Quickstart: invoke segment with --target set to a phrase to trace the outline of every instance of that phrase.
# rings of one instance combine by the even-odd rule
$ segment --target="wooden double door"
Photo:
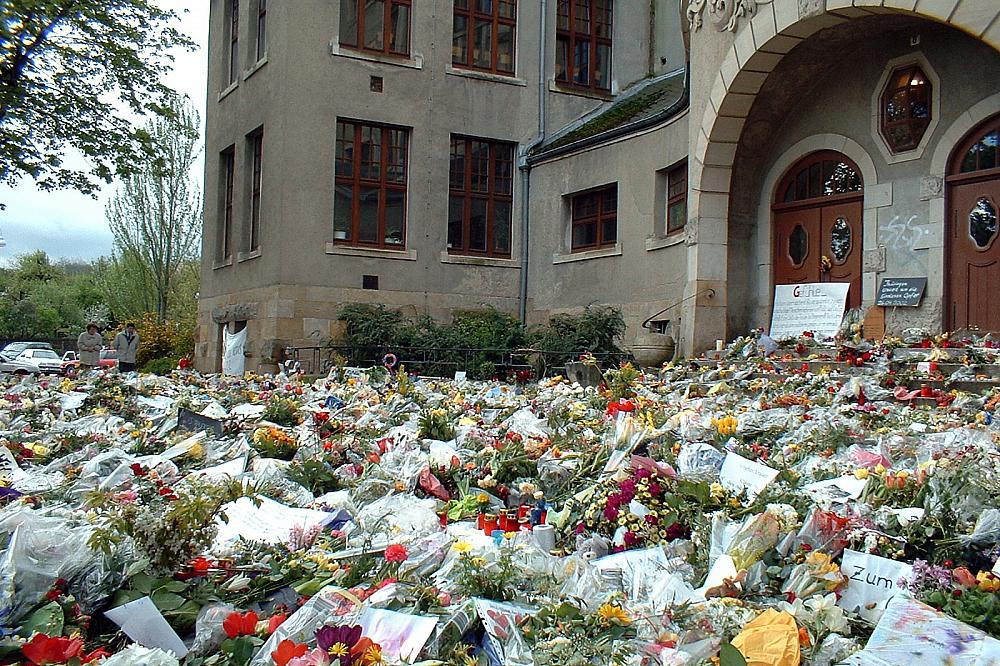
[[[861,307],[862,248],[863,230],[862,224],[863,200],[859,197],[846,200],[827,201],[823,204],[774,210],[774,252],[773,259],[774,281],[777,285],[806,283],[849,282],[848,308]]]
[[[951,329],[978,328],[982,331],[1000,331],[1000,225],[1000,115],[976,129],[959,145],[951,163],[947,195],[947,235],[946,324]]]

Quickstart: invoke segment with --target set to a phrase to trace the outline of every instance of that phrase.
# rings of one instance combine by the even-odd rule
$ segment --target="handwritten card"
[[[508,603],[504,603],[475,597],[474,602],[476,611],[480,618],[497,655],[506,657],[504,646],[513,636],[519,633],[518,626],[524,618],[535,613],[535,609],[524,606]]]
[[[382,609],[366,608],[357,622],[364,630],[364,635],[381,646],[383,656],[388,663],[397,663],[403,660],[410,662],[415,661],[436,627],[438,618],[425,616],[405,614]]]
[[[912,565],[877,556],[845,549],[841,567],[842,573],[848,580],[848,585],[837,604],[848,611],[856,610],[864,618],[876,623],[884,611],[889,600],[902,591],[898,584],[901,579],[909,579],[912,574]]]
[[[105,616],[119,626],[128,637],[143,647],[160,649],[171,652],[178,658],[184,658],[189,650],[149,597],[147,596],[105,612]]]
[[[757,462],[749,460],[730,451],[724,460],[720,473],[720,482],[723,487],[735,493],[746,491],[748,498],[752,500],[764,490],[778,475],[779,471]]]

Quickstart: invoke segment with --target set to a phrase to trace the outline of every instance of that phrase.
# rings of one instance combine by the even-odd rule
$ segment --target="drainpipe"
[[[546,135],[546,99],[547,95],[546,82],[546,42],[547,0],[539,0],[539,30],[538,75],[538,138],[525,151],[521,167],[522,179],[522,227],[520,291],[519,296],[519,313],[522,324],[527,324],[527,307],[529,260],[530,208],[530,180],[531,166],[527,159],[527,155],[534,146],[542,144]]]

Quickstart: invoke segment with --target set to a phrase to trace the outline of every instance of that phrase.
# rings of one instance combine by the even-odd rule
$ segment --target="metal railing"
[[[467,372],[470,379],[508,378],[521,371],[531,371],[536,377],[563,373],[566,362],[578,359],[580,355],[527,349],[506,350],[498,349],[399,347],[384,346],[362,347],[329,345],[286,348],[285,355],[287,359],[298,363],[301,370],[308,375],[325,375],[339,362],[355,367],[387,366],[386,361],[395,361],[395,367],[403,366],[408,371],[427,376],[450,377],[461,371]],[[612,367],[633,359],[629,352],[591,354],[602,367]]]

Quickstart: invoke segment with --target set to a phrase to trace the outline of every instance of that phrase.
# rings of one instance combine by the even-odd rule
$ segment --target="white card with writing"
[[[6,446],[0,445],[0,479],[4,479],[8,482],[15,482],[20,480],[27,476],[19,467],[12,453]]]
[[[723,487],[733,492],[738,493],[745,490],[749,499],[753,499],[763,491],[778,475],[779,471],[757,462],[749,460],[730,451],[724,460],[720,473],[720,482]]]
[[[406,614],[382,609],[366,608],[357,622],[364,630],[364,635],[381,646],[383,658],[389,663],[398,663],[403,660],[415,660],[434,631],[437,624],[437,617]]]
[[[149,597],[147,596],[105,612],[106,617],[116,623],[128,637],[143,647],[160,649],[172,652],[177,657],[181,659],[187,655],[188,650],[184,643]]]
[[[869,554],[862,553],[845,549],[841,567],[842,573],[848,580],[848,585],[837,604],[848,611],[856,610],[863,618],[876,623],[884,611],[888,601],[903,590],[899,585],[900,579],[909,579],[912,574],[912,565]]]

